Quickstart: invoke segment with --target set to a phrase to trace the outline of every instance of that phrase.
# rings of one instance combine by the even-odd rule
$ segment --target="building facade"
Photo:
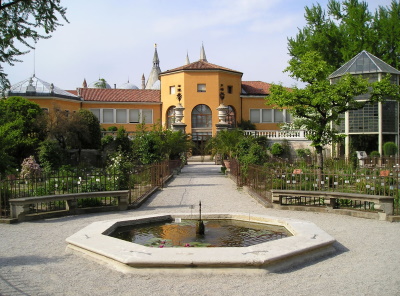
[[[140,87],[128,82],[112,87],[102,78],[88,85],[84,79],[82,86],[73,91],[64,91],[34,76],[12,86],[7,96],[22,96],[37,103],[44,109],[50,112],[55,109],[73,113],[81,108],[88,109],[96,115],[104,129],[123,126],[127,132],[134,132],[143,124],[148,130],[155,124],[160,124],[164,127],[172,129],[176,123],[177,105],[181,116],[178,121],[192,137],[195,142],[200,143],[215,135],[221,126],[228,128],[236,127],[238,123],[247,121],[253,123],[257,130],[276,131],[280,129],[280,125],[291,121],[290,112],[265,105],[265,97],[269,95],[270,84],[262,81],[241,81],[244,73],[208,62],[202,45],[199,60],[191,63],[187,56],[185,65],[166,71],[161,71],[157,48],[155,47],[151,70],[146,82],[143,74]],[[379,151],[382,155],[382,147],[385,142],[392,141],[399,145],[399,103],[389,98],[386,102],[367,105],[363,109],[347,112],[344,116],[339,131],[347,136],[344,141],[331,150],[337,155],[349,155],[351,150]],[[364,50],[329,76],[332,84],[346,74],[361,75],[371,82],[380,80],[385,75],[391,75],[391,82],[398,85],[400,72]],[[361,101],[368,99],[368,93],[356,99]],[[224,106],[224,117],[221,124],[221,106]]]
[[[227,106],[226,121],[229,127],[234,127],[241,121],[252,121],[258,129],[279,130],[279,123],[289,120],[289,116],[284,116],[284,111],[273,110],[271,106],[265,106],[264,99],[269,93],[270,84],[259,81],[243,81],[241,72],[207,62],[204,46],[200,51],[200,59],[192,64],[186,57],[186,65],[162,72],[156,46],[154,53],[151,71],[146,82],[143,74],[141,88],[129,82],[112,87],[103,79],[87,84],[85,78],[81,87],[74,90],[64,91],[34,76],[11,87],[7,96],[22,96],[37,103],[44,109],[50,112],[55,109],[73,112],[83,108],[92,111],[98,118],[102,127],[106,129],[112,126],[123,127],[130,132],[135,132],[140,124],[144,123],[147,128],[158,123],[170,129],[175,120],[175,106],[180,102],[184,108],[182,121],[186,126],[186,132],[191,133],[194,139],[204,140],[214,135],[217,131],[216,125],[220,122],[217,109],[221,103]]]

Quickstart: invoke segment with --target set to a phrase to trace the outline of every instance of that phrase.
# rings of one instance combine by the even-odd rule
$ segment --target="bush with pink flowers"
[[[24,159],[21,166],[21,177],[28,179],[38,177],[40,176],[42,170],[39,165],[36,161],[34,157],[35,156],[28,156],[30,157]]]

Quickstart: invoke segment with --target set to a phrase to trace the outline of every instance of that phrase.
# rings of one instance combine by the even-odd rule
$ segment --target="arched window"
[[[172,129],[172,124],[175,123],[175,106],[172,106],[168,108],[167,112],[166,116],[167,114],[167,121],[166,125],[168,129]]]
[[[236,114],[235,110],[233,106],[229,105],[228,108],[226,118],[225,122],[226,121],[228,123],[230,128],[235,128],[236,126]]]
[[[202,105],[198,105],[193,109],[192,114],[192,128],[211,128],[212,126],[212,114],[211,110],[207,105],[201,104]]]

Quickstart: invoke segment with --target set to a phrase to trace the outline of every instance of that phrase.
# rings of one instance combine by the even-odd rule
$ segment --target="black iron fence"
[[[319,191],[351,193],[394,197],[394,215],[400,215],[400,171],[397,162],[394,166],[386,167],[363,168],[350,172],[325,170],[323,174],[319,173],[318,170],[310,168],[306,170],[294,168],[297,167],[292,164],[276,168],[253,165],[249,165],[244,172],[243,168],[237,160],[231,160],[231,173],[238,186],[246,185],[253,191],[266,200],[272,203],[270,191],[275,189],[284,190],[311,191]],[[289,199],[284,202],[293,203],[301,203],[305,204],[310,203],[317,205],[323,201],[307,199],[302,200],[294,199]],[[371,209],[371,204],[361,205],[346,204],[349,202],[342,200],[340,206],[341,208],[346,207]]]
[[[122,190],[129,190],[129,203],[133,204],[143,196],[156,187],[162,187],[167,177],[175,170],[183,166],[181,161],[164,161],[164,162],[143,166],[134,166],[130,169],[126,171],[105,169],[85,170],[60,171],[49,173],[44,173],[39,176],[31,178],[23,178],[19,176],[11,175],[5,179],[0,181],[0,218],[10,218],[10,207],[9,200],[27,197],[57,195],[76,193],[98,192]],[[115,206],[118,200],[113,197],[99,197],[81,198],[77,199],[77,208]],[[29,213],[38,213],[60,211],[66,210],[67,204],[65,200],[57,200],[30,205]]]

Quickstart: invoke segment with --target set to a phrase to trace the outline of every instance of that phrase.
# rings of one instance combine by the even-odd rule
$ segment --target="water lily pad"
[[[167,247],[171,247],[173,246],[171,240],[160,238],[152,238],[145,242],[147,243],[143,244],[146,246],[158,247],[160,246]]]
[[[192,247],[208,247],[213,246],[209,243],[195,242],[191,242],[188,244]]]

